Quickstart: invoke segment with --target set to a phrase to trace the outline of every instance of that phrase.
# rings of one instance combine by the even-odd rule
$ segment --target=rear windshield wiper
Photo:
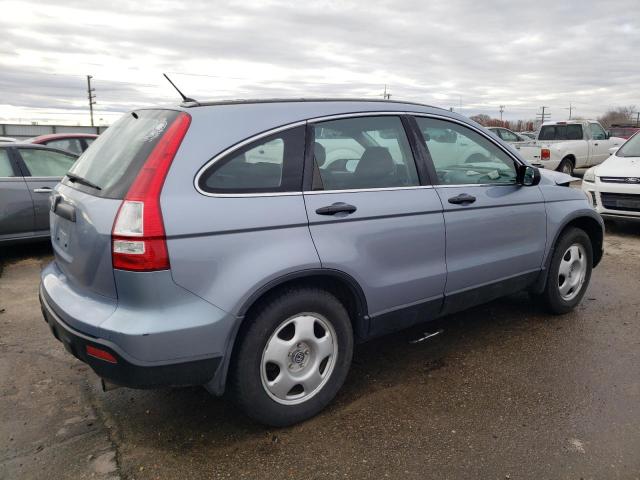
[[[82,177],[75,174],[71,173],[68,172],[66,175],[71,181],[76,182],[95,189],[97,190],[101,190],[101,187]]]

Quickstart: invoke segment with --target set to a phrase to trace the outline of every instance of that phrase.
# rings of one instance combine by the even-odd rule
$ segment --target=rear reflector
[[[111,363],[116,364],[117,360],[112,354],[107,351],[98,348],[90,345],[86,345],[86,351],[87,355]]]
[[[542,148],[541,151],[541,160],[549,160],[550,158],[550,150],[546,148]]]
[[[169,169],[177,151],[189,127],[191,119],[190,115],[181,112],[167,129],[150,154],[127,193],[115,219],[112,231],[112,256],[113,268],[134,271],[146,271],[165,270],[170,268],[164,225],[160,205],[160,194]]]

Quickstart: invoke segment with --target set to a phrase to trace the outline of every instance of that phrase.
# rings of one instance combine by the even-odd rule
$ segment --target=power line
[[[573,106],[571,101],[568,108],[565,108],[565,110],[569,110],[569,120],[573,119],[572,118],[572,111],[576,108],[574,107]]]
[[[96,104],[95,100],[96,96],[93,92],[96,90],[95,89],[91,87],[91,79],[94,78],[90,75],[87,75],[87,90],[89,105],[91,126],[94,126],[93,105]]]
[[[536,116],[540,121],[542,124],[544,123],[546,118],[550,118],[551,114],[545,111],[550,107],[546,106],[541,106],[541,113],[537,113]]]

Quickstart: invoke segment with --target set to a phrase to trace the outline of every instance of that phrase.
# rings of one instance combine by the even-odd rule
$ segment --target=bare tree
[[[634,122],[634,115],[636,111],[636,106],[627,106],[625,107],[618,107],[609,110],[605,112],[602,116],[598,117],[598,120],[605,129],[609,128],[614,124],[630,124]]]
[[[488,126],[490,121],[492,120],[490,116],[485,114],[479,114],[477,115],[471,116],[470,119],[484,126]]]

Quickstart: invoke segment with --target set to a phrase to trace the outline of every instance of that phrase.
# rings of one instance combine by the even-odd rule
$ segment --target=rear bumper
[[[123,357],[117,346],[107,340],[94,337],[80,332],[67,325],[54,311],[45,298],[41,287],[39,296],[43,315],[53,334],[71,354],[91,367],[99,376],[119,385],[135,388],[152,388],[166,386],[200,385],[206,383],[214,377],[222,357],[216,357],[191,361],[151,366],[144,366],[133,363]],[[87,354],[87,346],[92,346],[109,353],[115,361],[106,361]]]

